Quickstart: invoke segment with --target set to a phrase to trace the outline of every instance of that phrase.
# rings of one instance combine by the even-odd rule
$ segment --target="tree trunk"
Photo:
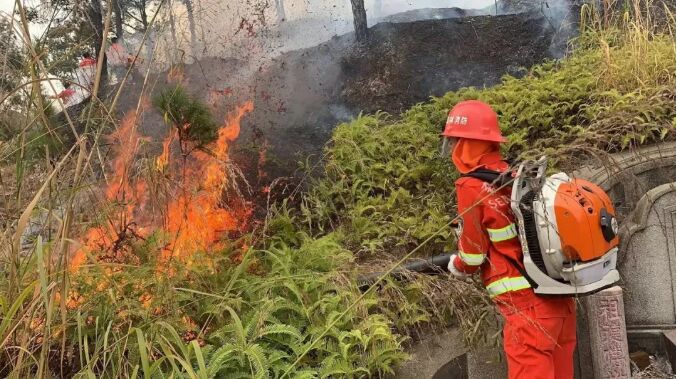
[[[367,17],[366,12],[364,4],[364,0],[351,0],[353,14],[353,18],[356,37],[357,42],[365,42],[368,36]]]
[[[284,0],[275,0],[275,2],[277,18],[278,24],[286,19],[286,16],[284,6]]]
[[[186,8],[190,34],[191,44],[191,50],[195,51],[196,45],[196,28],[194,15],[193,0],[183,0],[184,4]]]
[[[95,33],[94,40],[94,44],[95,52],[94,57],[98,59],[101,49],[105,47],[102,45],[104,29],[101,2],[100,0],[91,0],[90,5],[90,21]],[[105,53],[103,56],[101,78],[101,83],[107,83],[107,63]],[[100,92],[102,86],[100,85],[97,92]],[[99,93],[91,94],[98,97]]]
[[[172,58],[172,63],[176,63],[177,57],[178,57],[177,50],[179,48],[177,36],[176,29],[175,19],[173,11],[173,4],[171,0],[170,0],[166,9],[168,10],[169,14],[169,19],[171,39],[172,45],[170,48],[171,52],[170,55]]]
[[[143,27],[143,31],[145,32],[148,28],[149,24],[148,23],[148,18],[146,10],[147,4],[148,3],[144,0],[142,1],[141,2],[141,6],[139,7],[140,15]]]
[[[111,3],[112,4],[115,17],[115,25],[116,37],[121,40],[123,39],[123,12],[122,7],[120,3],[121,0],[112,0]]]
[[[149,65],[151,63],[151,59],[153,55],[153,51],[155,47],[156,40],[155,25],[149,30],[149,25],[148,16],[146,11],[147,3],[145,0],[140,0],[137,4],[137,8],[139,12],[143,30],[144,33],[148,31],[148,36],[145,42],[146,55],[146,59]]]

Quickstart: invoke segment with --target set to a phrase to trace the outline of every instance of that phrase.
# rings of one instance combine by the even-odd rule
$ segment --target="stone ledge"
[[[398,368],[395,377],[401,379],[424,379],[433,378],[438,371],[449,362],[455,358],[466,354],[467,350],[465,346],[462,333],[460,329],[454,327],[445,330],[440,334],[434,334],[427,336],[414,344],[408,351],[412,358]]]
[[[620,229],[619,234],[622,238],[620,243],[619,250],[623,252],[627,251],[628,246],[634,234],[643,230],[647,227],[650,213],[655,202],[662,197],[671,192],[675,192],[676,188],[676,184],[674,182],[661,185],[650,190],[640,199],[634,210]]]
[[[629,174],[631,175],[645,172],[652,168],[663,167],[675,167],[676,143],[673,141],[659,144],[651,145],[632,150],[614,154],[609,161],[604,164],[598,161],[597,164],[591,164],[573,173],[574,177],[579,177],[590,181],[597,184],[604,190],[608,192],[612,187],[620,182]]]

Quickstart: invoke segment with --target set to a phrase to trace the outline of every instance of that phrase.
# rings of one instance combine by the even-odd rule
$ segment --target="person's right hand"
[[[468,278],[470,276],[466,273],[462,272],[455,267],[454,262],[458,257],[457,254],[452,254],[451,256],[447,267],[450,273],[455,277],[460,280],[464,280]]]

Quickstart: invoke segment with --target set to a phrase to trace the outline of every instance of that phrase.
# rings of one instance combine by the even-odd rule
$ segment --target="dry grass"
[[[651,357],[651,364],[643,370],[638,369],[633,363],[633,370],[632,379],[664,379],[673,378],[676,376],[672,373],[672,369],[669,362],[663,358],[659,358]]]

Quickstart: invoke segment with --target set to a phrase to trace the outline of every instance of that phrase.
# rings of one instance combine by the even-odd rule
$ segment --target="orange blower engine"
[[[616,268],[619,239],[614,206],[605,192],[597,186],[585,180],[571,178],[563,172],[546,177],[547,160],[542,158],[534,164],[523,164],[519,166],[513,181],[511,204],[517,221],[524,256],[523,261],[527,275],[535,286],[535,293],[546,295],[583,295],[592,293],[611,286],[619,280],[619,274]]]

